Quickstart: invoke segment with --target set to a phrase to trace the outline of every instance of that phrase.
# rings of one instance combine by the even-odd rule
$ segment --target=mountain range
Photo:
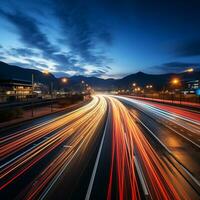
[[[182,80],[187,81],[193,80],[200,79],[200,71],[195,71],[190,73],[186,72],[181,73],[177,74],[173,73],[163,74],[148,74],[141,72],[129,75],[123,78],[119,79],[104,79],[95,77],[77,76],[68,77],[69,80],[67,84],[63,84],[61,81],[61,78],[56,78],[53,74],[49,73],[50,74],[45,74],[38,70],[33,69],[29,69],[23,68],[5,63],[0,61],[0,80],[22,80],[31,81],[33,73],[34,77],[34,81],[49,85],[53,82],[55,88],[61,88],[63,87],[70,90],[77,89],[81,87],[81,81],[83,81],[94,88],[96,90],[105,90],[122,89],[126,89],[131,87],[132,83],[137,83],[137,85],[143,87],[146,85],[151,84],[156,89],[160,89],[167,85],[169,85],[170,81],[173,77],[178,77]]]

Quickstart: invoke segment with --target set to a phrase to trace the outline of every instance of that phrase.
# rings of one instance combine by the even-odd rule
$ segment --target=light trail
[[[135,115],[135,111],[124,106],[115,96],[94,96],[92,101],[87,105],[72,112],[53,119],[25,129],[1,138],[1,146],[0,153],[1,157],[0,174],[0,190],[4,191],[11,186],[15,186],[19,179],[32,170],[38,167],[42,162],[39,172],[32,177],[23,188],[20,188],[17,198],[30,200],[35,199],[45,199],[53,189],[58,181],[63,179],[63,174],[70,169],[70,165],[73,161],[77,164],[84,165],[83,160],[87,162],[88,155],[92,156],[92,148],[99,142],[99,147],[95,146],[99,149],[91,176],[87,193],[86,199],[90,199],[95,182],[96,175],[99,171],[98,167],[103,166],[98,164],[101,160],[101,154],[105,152],[104,145],[104,141],[108,142],[108,134],[112,135],[111,144],[107,144],[111,150],[110,162],[108,174],[107,183],[98,186],[107,188],[106,196],[107,200],[117,199],[122,200],[127,199],[131,199],[135,200],[143,198],[157,200],[168,200],[191,199],[190,194],[195,193],[186,177],[182,174],[177,164],[171,160],[170,154],[174,153],[152,132],[148,134],[151,139],[147,138],[148,124],[145,128],[141,128],[138,123],[142,124],[142,120]],[[177,117],[169,114],[165,111],[150,105],[145,105],[142,103],[134,102],[137,106],[146,111],[165,120],[177,121]],[[110,106],[106,126],[102,137],[99,133],[105,122],[108,105]],[[163,150],[157,151],[154,143],[156,139]],[[189,187],[190,192],[186,191]],[[194,128],[197,124],[193,124]]]
[[[82,108],[79,109],[75,112],[70,113],[52,120],[50,122],[38,125],[25,130],[5,138],[1,138],[1,146],[3,146],[3,148],[1,148],[0,153],[1,160],[4,159],[4,156],[8,157],[7,156],[14,153],[22,148],[23,148],[36,141],[43,137],[47,136],[50,133],[60,128],[61,128],[70,122],[79,118],[87,112],[95,107],[98,102],[98,98],[94,98],[94,100],[87,105]]]
[[[121,103],[117,100],[112,97],[107,97],[111,103],[113,112],[112,113],[113,118],[112,147],[112,160],[110,170],[110,175],[108,191],[107,198],[108,200],[112,199],[113,190],[114,186],[114,176],[117,180],[117,184],[118,194],[117,196],[119,200],[126,199],[140,199],[139,191],[139,187],[136,178],[136,174],[134,161],[134,157],[136,157],[145,176],[145,181],[147,184],[147,189],[151,199],[164,199],[168,200],[175,199],[190,199],[184,186],[175,178],[173,174],[168,167],[165,161],[161,159],[144,135],[138,127],[133,118],[129,110]],[[116,163],[116,169],[113,167]]]
[[[146,114],[159,120],[164,126],[169,127],[166,123],[166,120],[174,124],[183,128],[191,133],[191,136],[186,135],[183,133],[179,133],[181,132],[173,131],[185,139],[189,141],[197,147],[200,148],[200,123],[197,119],[197,115],[198,115],[200,120],[200,116],[199,114],[195,114],[195,120],[191,117],[190,119],[189,117],[189,113],[187,110],[187,118],[184,114],[182,115],[181,113],[186,111],[179,110],[179,114],[175,113],[171,112],[165,108],[165,104],[164,106],[155,106],[155,104],[151,105],[151,103],[133,99],[125,97],[117,96],[112,96],[118,98],[119,100],[132,106],[134,105],[139,110],[140,110]],[[190,112],[190,116],[194,115],[192,114],[194,113]],[[179,108],[175,109],[178,110],[178,109]]]
[[[87,105],[73,112],[69,116],[68,114],[42,126],[31,128],[31,131],[25,130],[25,132],[17,133],[20,135],[12,135],[6,138],[5,144],[1,150],[1,155],[4,155],[4,158],[14,152],[17,152],[24,148],[27,144],[31,144],[40,139],[44,138],[44,140],[36,145],[31,147],[28,152],[26,149],[26,151],[5,164],[1,165],[1,170],[0,174],[1,182],[0,189],[2,190],[40,161],[51,152],[61,145],[63,146],[63,147],[58,156],[54,158],[48,166],[26,187],[21,194],[27,199],[32,199],[38,196],[47,185],[51,183],[63,168],[66,168],[70,161],[76,158],[77,155],[84,156],[84,153],[89,145],[96,140],[99,134],[96,134],[98,128],[103,122],[107,108],[106,100],[102,97],[94,97],[92,101]],[[57,130],[54,134],[46,137],[50,132]],[[64,146],[70,147],[65,149]]]

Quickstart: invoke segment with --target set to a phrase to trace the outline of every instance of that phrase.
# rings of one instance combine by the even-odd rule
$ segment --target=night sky
[[[110,77],[117,78],[140,71],[157,74],[160,73],[177,72],[181,72],[190,66],[200,70],[200,0],[194,0],[122,0],[118,1],[104,0],[78,0],[36,0],[32,1],[24,0],[10,0],[0,2],[0,60],[8,63],[27,68],[32,68],[42,70],[47,69],[57,76],[66,76],[79,75],[94,76],[106,78]]]

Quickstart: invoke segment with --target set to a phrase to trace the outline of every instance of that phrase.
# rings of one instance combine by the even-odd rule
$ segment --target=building
[[[11,80],[0,80],[0,102],[12,101],[21,100],[31,97],[32,93],[32,83],[29,81],[13,79]]]
[[[186,82],[185,88],[184,92],[187,93],[195,94],[196,92],[196,90],[200,88],[200,80],[194,80]]]

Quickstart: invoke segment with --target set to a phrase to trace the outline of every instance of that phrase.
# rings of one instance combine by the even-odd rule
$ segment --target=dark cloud
[[[37,21],[33,18],[31,17],[16,11],[16,12],[11,13],[3,11],[1,11],[2,15],[7,18],[10,22],[14,24],[18,30],[20,34],[20,38],[23,43],[32,48],[34,47],[38,49],[46,52],[49,54],[55,53],[59,50],[49,42],[46,35],[40,31],[40,30],[37,25]]]
[[[29,48],[12,48],[9,50],[8,51],[9,54],[17,57],[20,56],[27,57],[38,56],[40,55],[33,50]]]
[[[199,56],[200,54],[200,39],[196,39],[198,40],[193,40],[184,42],[176,47],[175,51],[177,55],[182,56]]]
[[[101,77],[107,74],[108,74],[108,72],[111,68],[109,66],[105,66],[100,69],[94,70],[91,74],[91,76]]]
[[[68,65],[72,65],[75,61],[73,59],[73,63],[70,62],[70,57],[67,56],[61,53],[59,48],[56,46],[51,44],[48,39],[46,35],[42,33],[37,24],[37,21],[33,18],[23,14],[16,11],[17,12],[10,13],[2,11],[2,15],[7,18],[10,22],[14,24],[18,31],[19,32],[21,41],[27,46],[30,48],[24,49],[10,49],[13,51],[10,53],[14,53],[18,55],[30,56],[34,54],[33,53],[30,49],[31,48],[35,48],[41,51],[41,55],[45,58],[49,60],[50,59],[56,62],[67,69]]]
[[[28,66],[32,68],[39,69],[41,68],[48,69],[48,65],[40,62],[38,62],[33,59],[29,58],[25,58],[24,60],[28,62]]]
[[[25,63],[19,62],[11,62],[8,64],[12,65],[17,66],[24,68],[32,68],[36,69],[38,68],[32,67],[32,64]]]
[[[108,31],[103,29],[103,25],[97,29],[92,26],[97,24],[93,23],[90,23],[87,14],[87,9],[80,4],[76,10],[76,6],[74,3],[68,4],[64,2],[65,6],[64,7],[58,2],[56,2],[57,10],[58,8],[59,12],[55,12],[62,26],[62,31],[63,37],[60,41],[61,43],[65,42],[65,45],[70,47],[70,53],[65,53],[61,51],[59,46],[52,44],[49,40],[46,34],[42,32],[38,26],[39,22],[34,18],[21,12],[16,11],[8,12],[2,10],[1,14],[8,20],[16,27],[20,37],[20,39],[27,48],[14,48],[10,49],[7,53],[17,57],[22,56],[26,57],[37,56],[41,57],[45,59],[54,61],[58,70],[66,71],[69,70],[77,71],[77,73],[85,72],[85,70],[82,66],[89,64],[94,65],[98,68],[102,68],[106,62],[111,61],[106,56],[103,50],[99,50],[97,47],[97,42],[102,41],[106,44],[111,44],[112,38]],[[31,49],[36,49],[40,51],[40,55],[35,52]],[[29,65],[29,67],[35,64],[32,59],[32,64]],[[77,65],[77,61],[80,66],[76,67]]]
[[[168,62],[170,63],[165,63],[161,65],[151,67],[152,70],[159,71],[162,73],[172,73],[170,72],[180,73],[187,69],[192,67],[193,68],[197,70],[200,70],[200,63],[192,63],[176,62]]]
[[[62,42],[65,41],[65,44],[69,46],[73,54],[77,55],[81,58],[83,63],[91,64],[93,65],[97,65],[97,67],[101,67],[105,63],[108,61],[104,51],[99,50],[98,46],[99,42],[103,42],[110,45],[112,41],[112,37],[108,30],[103,28],[105,27],[96,20],[91,17],[91,13],[89,8],[81,1],[73,1],[69,2],[69,1],[60,0],[55,2],[55,14],[58,18],[60,22],[62,29],[63,35],[66,37],[63,37]]]
[[[5,60],[6,59],[5,56],[0,55],[0,60]]]
[[[27,58],[28,59],[23,60],[27,62],[26,63],[18,62],[10,62],[9,64],[22,67],[25,68],[29,68],[34,69],[41,70],[41,68],[47,69],[48,67],[47,65],[43,63],[37,62],[35,60]]]
[[[94,70],[91,74],[90,76],[100,77],[106,74],[106,71],[102,70]]]

